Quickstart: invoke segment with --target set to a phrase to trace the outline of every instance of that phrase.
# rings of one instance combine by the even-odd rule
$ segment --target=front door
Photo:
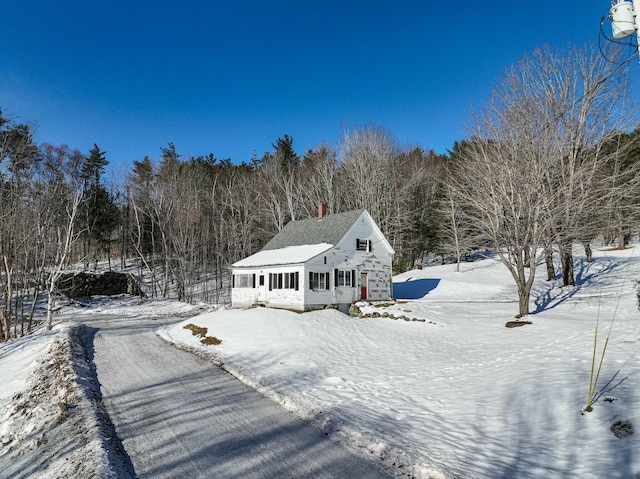
[[[367,295],[368,279],[367,273],[360,273],[360,298],[361,300],[365,300],[367,299]]]
[[[266,301],[265,275],[261,274],[260,274],[258,278],[258,296],[257,301],[262,303]]]

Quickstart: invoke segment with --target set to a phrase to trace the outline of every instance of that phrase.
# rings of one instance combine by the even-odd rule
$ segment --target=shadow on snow
[[[605,288],[610,288],[614,286],[608,279],[607,274],[626,266],[623,260],[605,257],[596,259],[592,262],[588,262],[583,258],[576,261],[574,265],[575,279],[575,286],[559,287],[557,281],[550,282],[545,284],[542,290],[535,292],[536,296],[534,301],[536,308],[531,314],[535,314],[552,309],[580,293],[584,287],[600,287],[595,295],[602,295]]]
[[[395,299],[419,299],[423,297],[438,286],[440,279],[423,278],[419,279],[407,279],[406,281],[393,283],[393,293]]]

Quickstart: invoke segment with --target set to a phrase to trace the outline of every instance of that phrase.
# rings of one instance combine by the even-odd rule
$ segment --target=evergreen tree
[[[92,239],[101,252],[109,252],[112,233],[120,224],[120,211],[115,202],[115,198],[105,188],[101,183],[93,183],[85,193],[88,199],[87,206],[88,215],[90,219],[89,225],[89,233]]]
[[[95,143],[93,148],[89,151],[89,155],[85,158],[81,168],[81,176],[84,187],[81,220],[85,242],[85,253],[87,257],[92,256],[97,263],[100,253],[110,253],[110,244],[112,232],[120,225],[120,212],[115,202],[115,198],[103,186],[100,179],[109,163],[106,157],[106,152],[101,151]]]
[[[282,171],[284,175],[290,174],[299,166],[300,158],[295,152],[293,148],[293,137],[285,134],[283,138],[277,138],[276,144],[272,144],[274,151],[273,155],[280,160]]]
[[[99,147],[94,142],[94,147],[89,151],[89,155],[85,160],[82,166],[81,173],[85,183],[85,187],[94,184],[99,184],[101,176],[105,173],[105,168],[109,163],[106,159],[106,152],[101,151]]]

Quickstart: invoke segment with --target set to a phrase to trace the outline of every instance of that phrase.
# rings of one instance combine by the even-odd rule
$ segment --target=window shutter
[[[235,288],[235,282],[236,276],[234,273],[232,276],[232,288]]]
[[[313,272],[309,272],[309,290],[312,290],[313,288]]]
[[[334,287],[338,287],[338,275],[339,277],[338,269],[334,269]]]
[[[356,287],[356,283],[355,280],[356,276],[356,272],[357,271],[353,270],[351,272],[351,285],[352,287]]]
[[[256,275],[255,272],[252,276],[252,288],[256,289]]]
[[[367,251],[370,252],[372,251],[372,240],[367,240]]]
[[[295,274],[295,290],[298,291],[299,289],[299,272],[296,271]]]
[[[327,290],[331,289],[330,288],[330,282],[329,277],[330,279],[330,274],[326,273],[325,276],[326,283],[325,288]]]
[[[269,273],[269,291],[272,291],[272,273]]]

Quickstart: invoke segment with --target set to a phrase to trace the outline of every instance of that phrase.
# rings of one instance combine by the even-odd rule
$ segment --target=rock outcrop
[[[111,296],[121,294],[129,294],[144,297],[146,296],[140,287],[136,279],[133,275],[127,273],[113,272],[112,271],[101,273],[88,273],[84,272],[76,273],[66,273],[59,279],[57,285],[60,290],[70,298],[85,297],[100,295]]]

